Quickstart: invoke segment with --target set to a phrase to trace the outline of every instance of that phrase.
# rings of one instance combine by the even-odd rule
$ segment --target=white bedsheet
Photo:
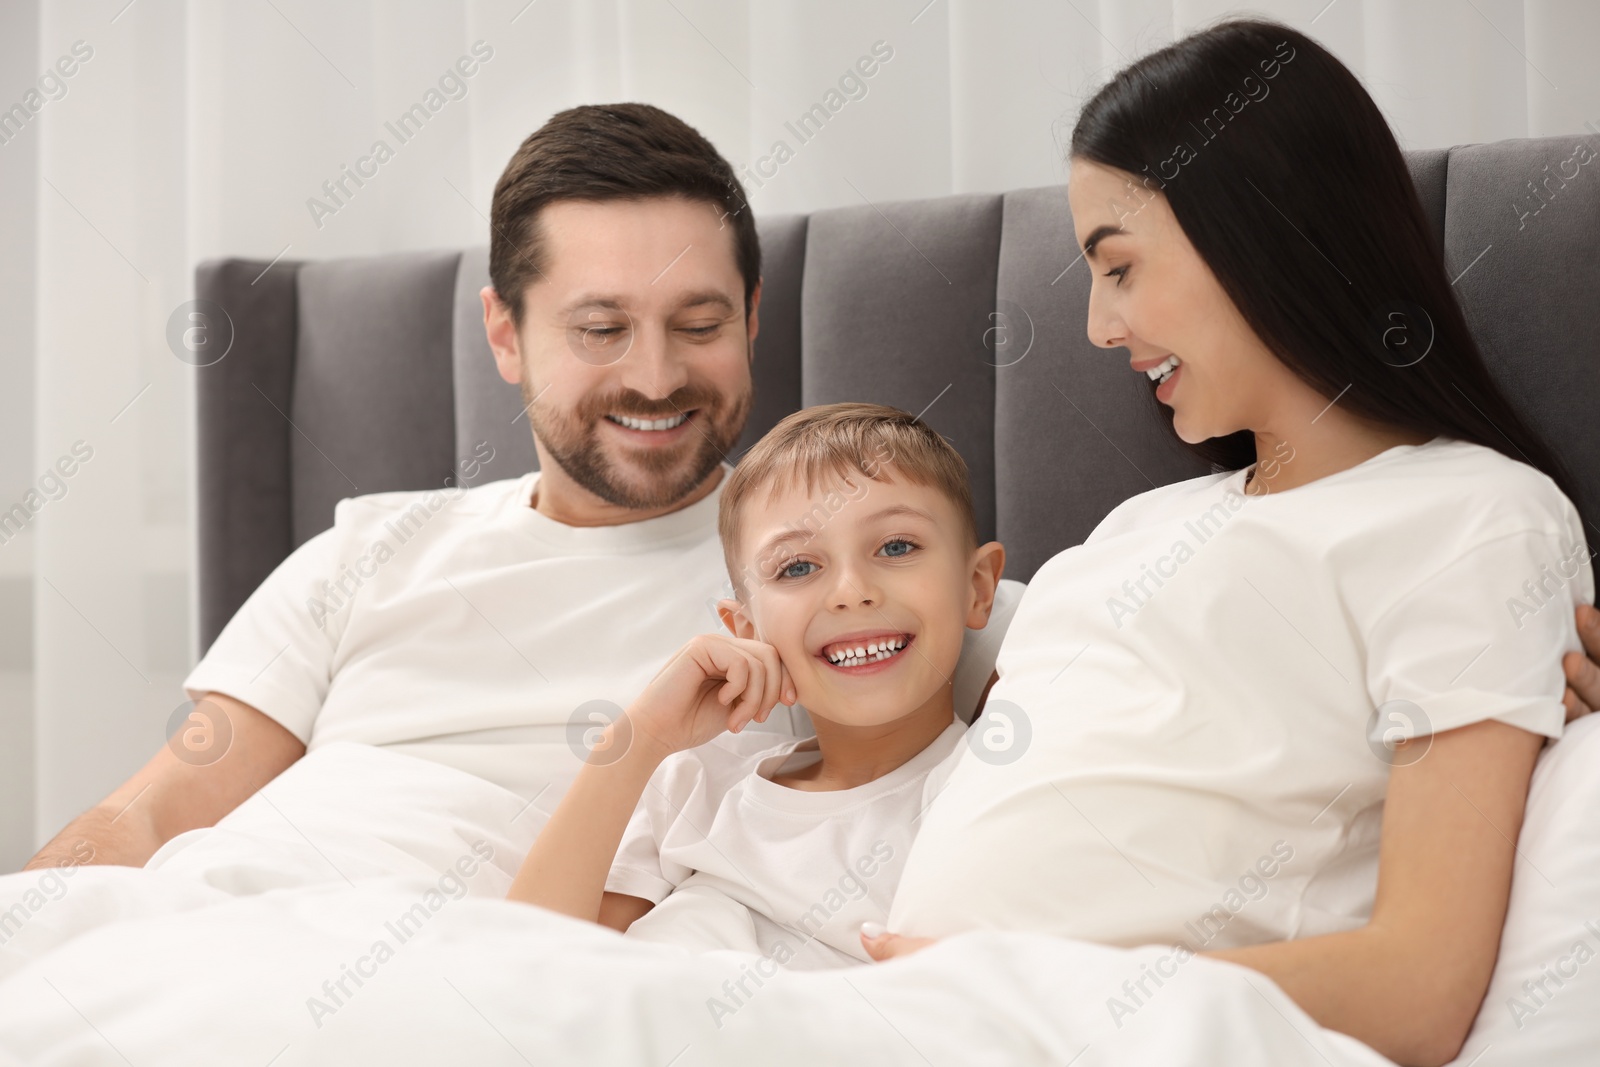
[[[1123,950],[1043,936],[981,932],[952,937],[903,961],[834,971],[787,972],[742,953],[691,954],[675,947],[641,942],[502,897],[545,813],[498,786],[437,764],[364,746],[336,743],[316,750],[214,828],[175,838],[145,869],[84,867],[40,894],[41,871],[0,876],[0,911],[20,907],[0,943],[0,1064],[411,1064],[707,1064],[826,1063],[1164,1065],[1387,1067],[1389,1062],[1354,1040],[1320,1028],[1267,979],[1243,968],[1196,957],[1118,1018],[1107,1005],[1169,948]]]

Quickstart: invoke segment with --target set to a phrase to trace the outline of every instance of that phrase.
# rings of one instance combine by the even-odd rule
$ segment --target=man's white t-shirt
[[[968,727],[955,720],[925,748],[906,763],[870,783],[840,791],[805,791],[776,784],[771,777],[801,769],[819,759],[816,737],[779,743],[755,733],[724,734],[702,746],[672,755],[656,770],[626,830],[604,888],[649,900],[656,906],[628,928],[627,936],[681,945],[698,951],[737,950],[758,954],[793,970],[871,962],[859,942],[862,921],[883,922],[923,809],[940,788]]]
[[[183,683],[191,701],[212,690],[239,699],[279,722],[312,750],[336,740],[381,746],[474,773],[534,802],[529,821],[551,813],[579,770],[594,731],[632,702],[672,655],[700,632],[727,632],[716,613],[716,600],[733,595],[717,531],[718,506],[730,466],[723,463],[723,477],[705,498],[664,516],[620,525],[577,527],[553,521],[530,506],[539,472],[467,489],[380,493],[341,500],[332,526],[293,551],[246,601]],[[1021,582],[1001,581],[989,627],[967,631],[954,680],[954,705],[967,720],[990,676],[998,645],[1023,590]],[[750,732],[802,737],[813,733],[805,708],[779,706]]]
[[[912,848],[890,916],[889,928],[911,935],[942,936],[973,928],[1035,929],[1113,945],[1184,944],[1194,951],[1316,935],[1358,927],[1371,915],[1391,740],[1443,731],[1492,718],[1553,738],[1563,733],[1563,653],[1579,649],[1573,609],[1594,599],[1593,571],[1579,516],[1548,477],[1485,447],[1437,437],[1426,444],[1396,446],[1348,470],[1265,497],[1242,495],[1247,470],[1205,476],[1140,494],[1115,509],[1083,544],[1056,555],[1032,578],[997,658],[999,678],[973,731],[996,744],[965,746]]]
[[[586,733],[618,714],[682,645],[699,633],[721,630],[714,603],[728,580],[715,524],[723,480],[703,499],[664,516],[617,526],[575,527],[556,522],[529,506],[538,472],[465,490],[381,493],[343,500],[337,505],[334,526],[306,542],[281,564],[244,604],[183,684],[192,700],[212,690],[237,698],[278,721],[311,749],[339,740],[384,746],[475,773],[551,810],[582,764]],[[760,729],[786,734],[794,728],[781,705]]]

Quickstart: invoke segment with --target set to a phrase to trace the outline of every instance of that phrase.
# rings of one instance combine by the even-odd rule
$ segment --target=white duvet
[[[1231,1067],[1385,1067],[1389,1062],[1351,1038],[1321,1029],[1267,978],[1246,969],[1197,957],[1135,999],[1127,990],[1168,947],[1124,950],[1042,936],[980,932],[953,937],[901,961],[834,971],[788,972],[741,953],[688,954],[502,899],[545,813],[500,787],[446,766],[365,746],[339,742],[317,749],[216,826],[176,837],[145,868],[91,867],[0,876],[0,1064],[497,1064],[920,1064],[1227,1065]]]

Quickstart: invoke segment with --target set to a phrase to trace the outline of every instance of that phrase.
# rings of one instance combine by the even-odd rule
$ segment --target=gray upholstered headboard
[[[960,450],[970,466],[981,533],[1008,545],[1007,577],[1027,580],[1050,555],[1080,542],[1112,507],[1136,492],[1207,471],[1156,423],[1143,387],[1121,355],[1094,347],[1085,336],[1089,272],[1078,258],[1063,186],[829,210],[760,220],[765,280],[755,366],[756,407],[736,455],[791,410],[818,403],[868,399],[919,412]],[[213,260],[197,269],[196,296],[223,305],[235,325],[233,348],[221,362],[198,370],[200,637],[203,651],[255,586],[295,547],[330,524],[337,499],[363,493],[439,486],[486,440],[496,455],[468,484],[516,476],[537,465],[518,390],[499,380],[487,349],[477,292],[488,281],[485,249],[313,262]],[[1569,462],[1589,501],[1600,497],[1600,159],[1571,170],[1575,144],[1600,152],[1600,138],[1569,135],[1409,153],[1411,169],[1473,328],[1499,381]]]

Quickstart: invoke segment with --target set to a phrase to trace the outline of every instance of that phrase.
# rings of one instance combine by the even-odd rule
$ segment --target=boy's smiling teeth
[[[890,658],[903,649],[909,640],[909,635],[902,634],[875,638],[868,641],[855,640],[825,646],[822,652],[823,656],[836,666],[853,667]]]
[[[673,429],[684,422],[688,416],[685,412],[670,417],[655,419],[642,419],[624,415],[615,415],[609,414],[605,416],[608,420],[630,429],[648,431],[657,431]]]

